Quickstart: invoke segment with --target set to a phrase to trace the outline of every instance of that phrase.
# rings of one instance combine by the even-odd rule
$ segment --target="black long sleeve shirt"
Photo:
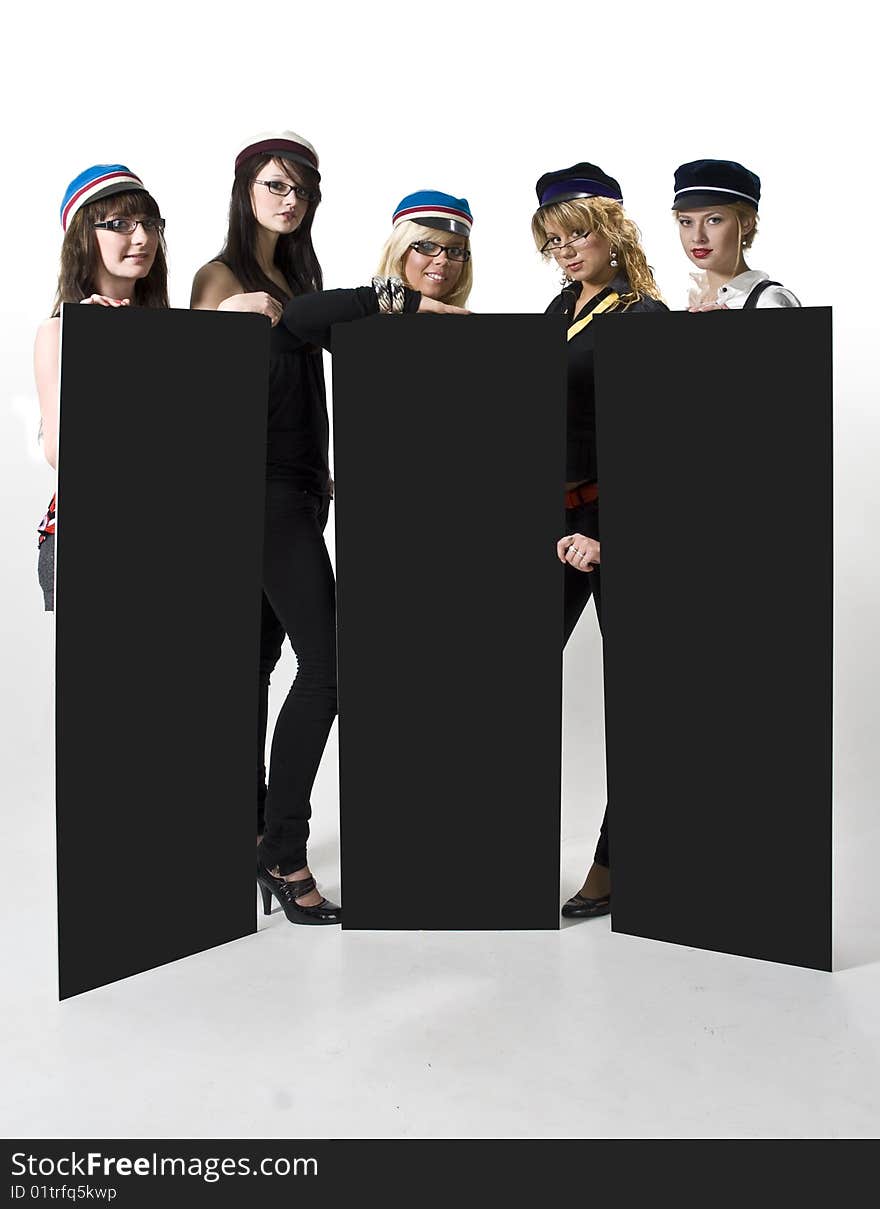
[[[339,289],[306,294],[291,299],[285,306],[279,326],[283,325],[291,337],[302,344],[318,345],[332,352],[332,329],[335,324],[349,322],[379,314],[378,298],[371,285],[352,289]],[[405,312],[417,311],[421,298],[420,292],[405,289]]]
[[[379,312],[375,290],[369,286],[354,289],[317,292],[294,297],[286,304],[281,320],[272,330],[270,338],[269,399],[267,454],[267,477],[287,479],[300,488],[322,494],[329,494],[329,429],[321,347],[331,351],[331,332],[335,324],[364,318]],[[421,296],[417,292],[406,290],[405,310],[417,310]]]
[[[598,480],[596,441],[596,414],[594,376],[594,323],[590,322],[568,341],[566,482],[594,482]],[[551,303],[545,313],[567,315],[570,328],[585,318],[614,291],[624,293],[630,288],[626,279],[619,276],[575,314],[580,288],[579,282],[568,286]],[[649,297],[644,297],[624,309],[617,310],[616,314],[625,315],[641,312],[668,310],[664,303]]]

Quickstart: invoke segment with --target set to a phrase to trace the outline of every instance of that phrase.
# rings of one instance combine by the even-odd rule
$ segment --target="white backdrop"
[[[317,145],[325,195],[313,232],[328,286],[367,282],[396,202],[408,191],[431,186],[468,197],[474,212],[475,311],[541,311],[557,288],[554,275],[537,258],[528,233],[537,175],[586,158],[618,177],[670,306],[683,306],[688,268],[669,214],[675,165],[704,155],[740,159],[763,177],[762,229],[750,259],[812,305],[835,305],[837,572],[837,786],[840,835],[857,838],[867,876],[878,841],[870,790],[877,777],[876,715],[878,580],[872,542],[877,499],[878,419],[873,205],[880,194],[873,130],[875,64],[857,4],[667,5],[518,6],[473,3],[438,20],[436,7],[387,3],[263,6],[155,1],[84,8],[54,3],[18,9],[7,19],[0,84],[5,117],[0,198],[4,239],[0,384],[3,700],[0,721],[6,854],[16,861],[20,814],[43,788],[47,731],[47,628],[35,576],[35,526],[52,491],[51,474],[36,445],[38,411],[31,372],[32,335],[52,299],[61,235],[57,211],[66,182],[89,163],[121,160],[142,176],[167,217],[172,302],[185,307],[193,271],[221,247],[235,146],[251,133],[274,127],[293,127]],[[601,726],[597,629],[590,613],[567,654],[566,800],[592,802],[589,820],[569,809],[567,828],[593,830],[601,804]],[[744,555],[731,551],[731,584],[742,583],[744,608],[761,607],[747,564],[748,533]],[[120,458],[137,432],[120,382]],[[803,567],[803,592],[810,592],[812,567]],[[124,608],[124,597],[95,607]],[[844,892],[858,895],[858,876]]]

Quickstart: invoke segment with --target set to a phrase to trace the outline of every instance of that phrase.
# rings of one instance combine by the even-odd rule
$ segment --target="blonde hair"
[[[746,202],[733,202],[725,207],[734,213],[738,226],[740,247],[750,249],[758,230],[758,212]],[[743,228],[746,220],[752,220],[751,230],[743,237]]]
[[[404,220],[394,227],[383,248],[376,274],[382,277],[397,276],[406,283],[405,263],[410,251],[410,245],[419,240],[430,240],[437,243],[443,243],[443,235],[447,233],[438,229],[426,227],[409,220]],[[472,261],[470,257],[463,265],[453,290],[441,299],[446,305],[464,306],[471,290],[473,281]],[[465,247],[469,246],[470,241],[466,240]]]
[[[645,296],[662,301],[662,296],[642,248],[639,229],[633,221],[627,217],[621,203],[600,196],[562,201],[541,207],[532,218],[531,227],[536,246],[540,252],[549,237],[544,224],[551,222],[569,234],[578,231],[594,233],[609,241],[631,289],[620,296],[626,308]],[[549,260],[550,253],[544,253]]]

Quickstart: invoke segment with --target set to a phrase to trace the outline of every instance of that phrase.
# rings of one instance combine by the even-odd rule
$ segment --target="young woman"
[[[400,277],[409,288],[420,293],[421,298],[419,312],[450,313],[465,307],[472,287],[473,273],[469,242],[473,219],[467,200],[438,191],[422,190],[408,195],[401,200],[392,215],[392,230],[382,250],[377,275],[382,278]]]
[[[335,594],[331,567],[322,536],[331,489],[328,462],[328,424],[319,340],[329,347],[329,327],[336,322],[385,309],[444,309],[394,285],[379,281],[364,290],[321,293],[322,275],[311,241],[311,225],[320,196],[317,153],[309,142],[292,131],[257,138],[238,153],[226,245],[220,255],[196,274],[191,304],[198,308],[251,311],[268,315],[272,325],[260,681],[257,874],[267,914],[275,896],[293,923],[333,923],[341,920],[341,909],[319,895],[306,861],[310,791],[336,710],[335,665]],[[268,790],[264,791],[264,754],[269,681],[286,632],[297,656],[298,674],[279,716],[272,742]],[[309,327],[301,333],[296,316]]]
[[[547,307],[547,313],[564,314],[568,321],[568,404],[566,493],[566,534],[557,545],[557,554],[565,564],[564,643],[568,639],[592,594],[601,631],[601,585],[599,533],[599,471],[596,450],[592,320],[598,315],[611,312],[626,314],[666,309],[642,249],[638,229],[625,213],[619,183],[593,164],[583,162],[565,169],[544,174],[536,184],[539,207],[532,220],[532,234],[539,251],[563,271],[563,292]],[[604,915],[610,910],[610,877],[606,810],[592,866],[580,891],[565,903],[561,913],[568,918]]]
[[[281,320],[292,336],[301,341],[318,343],[331,352],[331,329],[334,324],[356,320],[373,314],[413,312],[443,314],[464,314],[473,279],[469,238],[473,220],[467,201],[432,189],[409,194],[394,208],[391,231],[381,252],[376,276],[369,287],[335,290],[294,298],[285,306]]]
[[[122,164],[92,165],[72,180],[65,191],[60,212],[64,235],[58,284],[52,314],[38,329],[34,353],[35,376],[41,412],[41,431],[45,457],[54,470],[57,462],[60,313],[62,303],[79,303],[114,306],[168,307],[164,225],[158,206],[140,179]],[[54,558],[56,498],[54,494],[39,529],[38,573],[47,612],[54,609]]]
[[[353,321],[380,313],[466,313],[459,304],[466,300],[472,280],[468,240],[472,219],[466,200],[427,190],[405,198],[395,212],[392,233],[383,250],[379,271],[370,286],[322,292],[318,290],[297,294],[286,300],[278,329],[289,349],[305,356],[315,356],[315,345],[331,350],[331,330],[336,323]],[[272,747],[266,833],[258,853],[258,880],[263,894],[264,910],[269,911],[272,895],[280,900],[288,912],[289,891],[282,879],[284,865],[279,861],[269,863],[279,850],[271,845],[276,810],[287,808],[273,800],[277,760],[290,758],[281,746],[277,728]],[[279,653],[287,618],[278,610],[276,619],[272,617],[276,599],[268,585],[269,610],[265,601],[261,672],[265,686]],[[291,636],[299,658],[296,636]],[[293,734],[283,742],[295,742]]]
[[[342,910],[319,894],[307,861],[311,790],[336,712],[335,635],[335,585],[322,531],[329,497],[328,424],[320,350],[293,340],[278,322],[284,305],[295,295],[321,289],[322,274],[311,240],[312,221],[321,197],[317,153],[309,141],[291,131],[257,136],[240,149],[236,157],[226,241],[220,254],[195,274],[191,302],[192,308],[260,313],[271,321],[260,682],[258,778],[258,867],[271,877],[274,892],[290,922],[321,925],[339,923]],[[269,676],[286,633],[297,656],[298,673],[278,717],[272,743],[269,783],[264,792],[264,754]]]
[[[742,165],[733,161],[702,159],[679,166],[674,176],[675,192],[673,210],[678,226],[682,247],[697,271],[692,274],[692,285],[689,296],[689,311],[801,306],[796,296],[777,282],[771,281],[766,272],[748,269],[744,252],[750,249],[757,233],[760,178]]]

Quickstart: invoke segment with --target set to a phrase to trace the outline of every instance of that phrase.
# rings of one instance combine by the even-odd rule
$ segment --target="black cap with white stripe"
[[[757,210],[760,197],[760,180],[758,176],[737,162],[724,160],[702,159],[682,165],[676,170],[674,180],[675,196],[672,209],[677,210],[693,209],[742,201]]]

